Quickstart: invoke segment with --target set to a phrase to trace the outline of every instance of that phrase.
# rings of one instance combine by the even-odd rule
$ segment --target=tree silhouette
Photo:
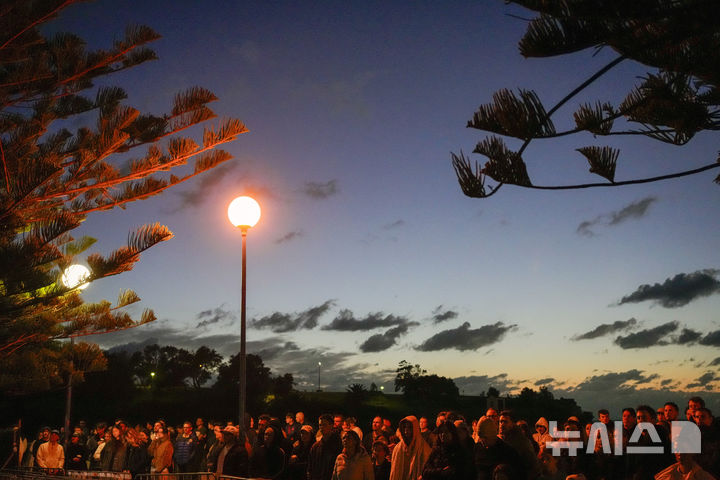
[[[0,391],[19,392],[50,387],[83,376],[78,363],[70,364],[70,358],[84,354],[84,368],[94,369],[103,367],[102,352],[86,343],[62,343],[58,340],[134,327],[156,319],[150,309],[134,320],[123,308],[140,300],[133,291],[121,291],[115,305],[105,301],[86,305],[76,290],[64,286],[59,280],[65,268],[95,241],[87,236],[76,239],[70,234],[90,213],[124,206],[129,202],[146,199],[232,158],[227,152],[214,148],[247,131],[241,122],[232,118],[204,131],[201,144],[176,134],[216,116],[206,105],[217,98],[207,90],[196,86],[176,95],[170,112],[162,115],[147,114],[122,103],[128,97],[123,89],[115,86],[95,87],[93,81],[157,58],[146,45],[160,36],[146,26],[133,26],[107,50],[87,51],[83,40],[72,33],[60,33],[46,39],[38,28],[76,0],[7,0],[3,5],[0,21],[0,357]],[[86,260],[91,269],[90,282],[132,269],[143,251],[174,236],[167,227],[153,223],[128,234],[128,244],[105,256],[93,252]],[[194,168],[181,172],[177,169],[194,160]]]
[[[717,21],[717,2],[710,0],[692,0],[677,2],[650,0],[639,2],[620,0],[560,0],[549,2],[530,0],[508,0],[540,13],[528,25],[527,31],[519,43],[521,54],[526,57],[558,56],[591,48],[611,48],[618,55],[548,110],[533,90],[520,90],[517,94],[505,88],[495,93],[492,102],[479,108],[466,126],[495,134],[479,142],[474,151],[490,159],[481,167],[463,154],[451,154],[453,166],[463,192],[470,197],[485,198],[495,194],[504,183],[535,189],[571,189],[616,186],[651,182],[695,174],[720,166],[720,158],[704,165],[674,173],[620,181],[615,180],[615,170],[621,150],[608,145],[580,145],[576,150],[588,160],[591,172],[605,178],[603,182],[546,186],[535,185],[529,176],[523,154],[532,140],[557,138],[587,132],[595,137],[640,136],[675,145],[685,145],[699,132],[720,130],[720,25]],[[550,118],[562,107],[616,66],[626,61],[635,61],[652,69],[627,95],[618,106],[603,100],[590,101],[580,105],[573,115],[575,127],[559,132]],[[501,136],[520,140],[520,148],[512,149]],[[496,181],[498,185],[485,187],[487,176]],[[714,181],[720,183],[720,175]]]

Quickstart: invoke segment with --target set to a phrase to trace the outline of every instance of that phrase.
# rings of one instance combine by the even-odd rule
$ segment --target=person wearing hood
[[[423,439],[420,431],[419,422],[415,416],[406,416],[400,423],[398,429],[398,436],[400,440],[395,447],[392,452],[390,480],[415,480],[422,475],[423,469],[431,453],[431,447]]]
[[[549,432],[549,423],[544,417],[540,417],[536,423],[535,426],[536,433],[533,434],[532,437],[535,442],[539,447],[538,458],[540,458],[545,450],[548,442],[553,442],[553,438]]]

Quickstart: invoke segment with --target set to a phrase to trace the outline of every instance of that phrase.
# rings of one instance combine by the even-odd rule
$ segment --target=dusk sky
[[[450,162],[450,152],[470,154],[485,133],[464,127],[475,110],[502,87],[535,89],[548,108],[613,58],[613,51],[588,51],[554,59],[524,59],[516,49],[531,12],[493,0],[438,2],[345,2],[101,0],[68,8],[48,29],[75,31],[97,49],[111,45],[128,24],[148,24],[164,37],[151,45],[161,58],[107,79],[128,90],[128,104],[148,113],[169,112],[174,94],[195,84],[208,88],[220,98],[211,106],[219,116],[240,118],[251,131],[225,147],[236,159],[159,196],[115,211],[91,215],[80,230],[100,240],[90,251],[106,254],[123,245],[130,229],[157,221],[171,228],[176,238],[147,251],[133,271],[96,282],[82,294],[86,300],[114,299],[122,288],[133,288],[144,300],[133,312],[152,307],[159,319],[151,325],[91,338],[105,348],[159,343],[192,349],[204,344],[227,356],[239,350],[240,234],[227,220],[227,205],[237,195],[251,195],[262,205],[262,219],[248,234],[248,352],[259,354],[275,374],[292,373],[300,390],[317,389],[317,362],[322,362],[322,389],[342,391],[351,383],[383,385],[390,392],[398,363],[404,359],[436,374],[453,378],[463,394],[477,394],[492,386],[507,394],[546,385],[557,396],[574,397],[586,411],[608,406],[616,419],[621,407],[674,400],[683,406],[691,392],[707,398],[710,408],[720,409],[720,230],[717,224],[720,187],[713,183],[717,170],[682,179],[637,186],[557,192],[533,191],[507,185],[489,200],[469,199],[461,193]],[[616,180],[671,173],[711,163],[717,158],[717,141],[704,134],[682,148],[640,138],[595,139],[588,135],[533,142],[524,154],[532,180],[539,185],[597,182],[576,147],[611,144],[622,148]],[[646,69],[629,63],[621,65],[553,117],[558,128],[569,126],[577,102],[620,101]]]

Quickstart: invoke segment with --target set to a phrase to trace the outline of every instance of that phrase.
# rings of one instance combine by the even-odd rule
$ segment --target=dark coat
[[[308,462],[308,480],[330,480],[333,473],[336,458],[342,451],[342,446],[340,436],[337,432],[333,431],[331,434],[318,441],[311,447]]]

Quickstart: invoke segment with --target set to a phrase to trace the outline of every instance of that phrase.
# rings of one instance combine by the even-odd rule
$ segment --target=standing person
[[[372,454],[373,468],[375,480],[389,480],[391,465],[389,455],[390,457],[390,452],[386,443],[380,440],[374,442],[372,449]]]
[[[362,446],[359,435],[353,430],[346,430],[342,436],[343,451],[337,457],[335,463],[332,476],[332,480],[374,480],[374,473],[372,463],[370,457]]]
[[[390,480],[400,480],[417,479],[422,473],[424,467],[431,453],[431,448],[423,439],[420,433],[419,422],[415,416],[408,416],[400,421],[398,430],[400,438],[392,453]]]
[[[174,452],[173,457],[176,467],[176,473],[182,473],[193,472],[198,470],[196,463],[198,455],[198,441],[197,437],[193,431],[193,424],[189,421],[184,421],[182,429],[182,433],[178,434],[173,447]]]
[[[87,451],[81,440],[81,434],[76,432],[71,436],[70,443],[67,448],[65,467],[66,470],[77,470],[82,471],[87,470]]]
[[[121,424],[117,424],[111,427],[113,447],[113,454],[110,466],[110,470],[114,472],[122,472],[125,468],[125,461],[127,449],[127,446],[124,435],[124,431]]]
[[[153,449],[148,451],[152,451],[151,469],[151,473],[170,473],[172,469],[173,445],[167,433],[167,428],[162,425],[155,429],[155,445]]]
[[[515,450],[501,439],[498,434],[498,425],[492,418],[483,416],[478,420],[477,427],[478,441],[475,446],[474,459],[477,480],[490,480],[502,471],[507,479],[518,480],[526,477],[520,456]]]
[[[322,414],[319,419],[319,427],[320,439],[315,442],[310,450],[308,461],[307,480],[330,480],[332,476],[334,468],[335,460],[342,450],[341,438],[337,432],[333,429],[333,417],[328,414]]]
[[[129,429],[126,433],[127,448],[124,471],[129,471],[133,478],[140,474],[147,474],[150,470],[150,462],[151,460],[147,449],[147,445],[143,442],[142,437],[133,429]]]
[[[65,460],[64,451],[63,447],[58,443],[60,436],[59,430],[51,430],[48,441],[40,445],[37,452],[36,459],[37,466],[46,470],[51,474],[57,473],[63,469]]]
[[[295,421],[295,416],[291,411],[286,414],[285,420],[286,424],[284,428],[285,437],[287,438],[290,445],[299,440],[300,434],[300,430],[302,426]]]
[[[288,460],[288,478],[291,480],[305,480],[307,475],[307,469],[309,453],[313,443],[314,432],[310,425],[303,425],[300,430],[300,440],[295,443],[292,449],[291,454]]]
[[[224,475],[228,476],[245,477],[248,475],[249,464],[248,453],[243,443],[240,439],[245,437],[236,426],[228,425],[222,431],[223,440],[222,441],[223,446],[217,458],[215,473],[219,476]]]
[[[367,452],[371,452],[374,443],[379,440],[380,437],[384,435],[382,430],[383,422],[381,417],[377,416],[373,418],[371,425],[371,431],[363,437],[363,445]]]
[[[264,431],[264,435],[263,444],[253,451],[253,455],[250,459],[250,467],[249,475],[252,477],[268,478],[273,479],[280,477],[284,472],[286,464],[286,454],[282,447],[283,441],[283,437],[281,429],[276,424],[269,424]]]
[[[422,480],[443,480],[447,479],[458,480],[470,480],[474,477],[473,472],[469,467],[469,459],[464,447],[460,443],[460,439],[458,435],[457,429],[453,423],[447,421],[437,428],[437,444],[433,449],[422,471]]]
[[[223,439],[223,434],[221,426],[218,424],[213,425],[213,432],[214,440],[212,443],[208,442],[210,446],[208,449],[206,456],[206,467],[208,472],[215,472],[217,469],[217,459],[220,452],[224,446]]]

